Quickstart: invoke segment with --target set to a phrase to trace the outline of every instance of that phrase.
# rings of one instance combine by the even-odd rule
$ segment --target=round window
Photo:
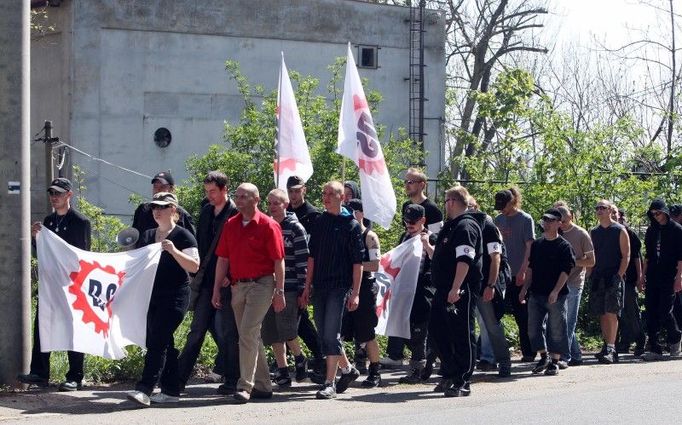
[[[161,127],[156,130],[154,134],[154,142],[158,147],[163,148],[167,147],[171,142],[172,138],[171,132],[167,128]]]

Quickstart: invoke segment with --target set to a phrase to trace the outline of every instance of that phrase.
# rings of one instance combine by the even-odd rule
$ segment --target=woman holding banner
[[[154,195],[150,205],[158,227],[144,232],[138,241],[137,248],[159,242],[163,250],[155,277],[147,318],[147,335],[146,339],[147,351],[142,375],[134,390],[128,393],[127,399],[148,407],[150,402],[161,403],[171,403],[179,401],[180,387],[178,372],[178,351],[174,345],[173,334],[182,321],[188,308],[190,291],[188,272],[196,272],[199,267],[199,258],[196,239],[188,230],[176,225],[179,217],[177,197],[173,193],[159,192]],[[161,392],[151,396],[156,382],[160,384]]]

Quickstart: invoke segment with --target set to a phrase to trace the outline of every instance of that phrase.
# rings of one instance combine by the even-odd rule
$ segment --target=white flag
[[[154,280],[161,252],[160,243],[152,244],[139,249],[118,253],[97,253],[81,250],[68,244],[44,226],[36,237],[39,268],[39,328],[41,348],[43,352],[68,350],[86,353],[112,359],[119,359],[126,356],[125,346],[133,344],[145,348],[147,313]]]
[[[378,318],[378,323],[375,329],[376,334],[394,336],[410,339],[410,324],[409,320],[415,293],[423,251],[423,246],[419,237],[412,237],[382,256],[380,262],[379,271],[374,274],[379,285],[379,290],[376,309]]]
[[[349,158],[358,166],[361,186],[364,216],[370,220],[376,222],[386,229],[390,226],[396,211],[396,200],[389,174],[361,82],[350,47],[349,42],[343,96],[339,121],[337,153]]]
[[[275,185],[279,188],[286,191],[286,183],[289,176],[298,175],[306,181],[312,176],[313,172],[312,164],[292,86],[282,53],[282,59],[279,80],[277,108],[276,112],[277,122],[276,159],[274,165],[274,171]]]

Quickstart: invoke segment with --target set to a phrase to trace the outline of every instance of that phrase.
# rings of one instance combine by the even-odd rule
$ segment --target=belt
[[[252,278],[247,278],[237,279],[232,282],[234,283],[238,283],[255,282],[260,279],[268,275],[263,275],[261,276],[260,276]]]

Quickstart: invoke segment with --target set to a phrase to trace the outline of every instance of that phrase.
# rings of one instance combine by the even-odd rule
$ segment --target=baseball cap
[[[552,220],[561,221],[562,217],[562,215],[560,211],[556,208],[550,208],[543,214],[542,218]]]
[[[494,209],[498,211],[504,209],[507,204],[513,199],[513,193],[509,190],[505,189],[505,190],[498,191],[495,195],[495,204]]]
[[[166,171],[163,171],[158,173],[154,176],[152,180],[152,184],[156,181],[158,181],[163,184],[174,186],[174,180],[170,172]]]
[[[424,217],[425,215],[425,210],[423,206],[416,204],[408,204],[403,211],[403,220],[406,221],[414,222]]]
[[[157,192],[153,197],[151,204],[159,205],[163,206],[167,205],[171,205],[178,206],[178,201],[176,195],[172,193],[168,192]]]
[[[293,175],[293,176],[288,177],[286,187],[287,185],[287,189],[297,189],[302,187],[305,185],[305,181],[299,176]]]
[[[63,193],[68,192],[72,190],[72,184],[69,179],[63,178],[58,178],[53,180],[48,188],[48,192],[50,190],[54,190],[58,192]]]
[[[351,199],[346,206],[352,209],[350,210],[363,212],[363,208],[362,201],[359,199]]]

